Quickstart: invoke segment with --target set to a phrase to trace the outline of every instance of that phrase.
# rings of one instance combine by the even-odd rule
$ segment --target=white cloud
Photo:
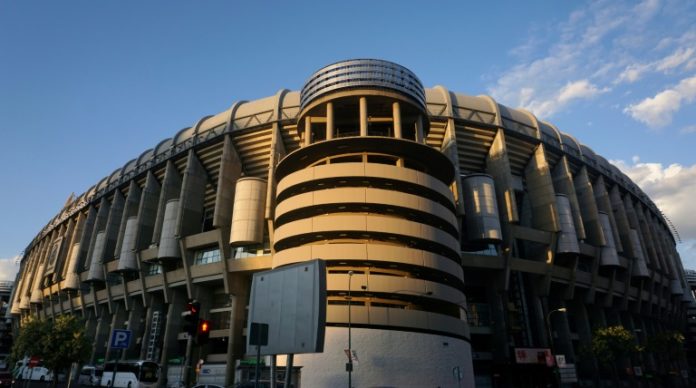
[[[558,101],[562,103],[568,102],[575,99],[591,98],[598,94],[608,91],[608,88],[600,89],[585,79],[567,83],[560,91],[558,97]]]
[[[631,104],[624,109],[624,113],[628,114],[634,119],[644,123],[653,128],[659,128],[670,124],[672,120],[673,115],[681,109],[682,103],[691,103],[696,97],[696,76],[681,80],[674,88],[664,90],[660,92],[653,97],[649,97],[636,104]]]
[[[19,269],[19,264],[14,263],[19,260],[19,255],[11,258],[0,258],[0,280],[14,280],[17,273]]]
[[[696,65],[696,58],[693,58],[696,48],[692,47],[678,47],[673,53],[667,56],[648,63],[632,63],[626,66],[614,82],[614,84],[625,83],[634,83],[650,72],[658,72],[667,73],[683,65],[683,70],[692,70]],[[689,42],[690,45],[694,45],[694,42]]]
[[[543,36],[526,36],[518,48],[509,51],[515,62],[497,77],[496,82],[488,87],[488,93],[497,100],[506,105],[524,108],[545,119],[572,106],[576,102],[613,90],[614,86],[634,84],[652,73],[681,76],[683,72],[696,68],[696,28],[692,27],[693,8],[659,0],[645,0],[636,4],[630,1],[612,0],[600,0],[585,3],[570,13],[565,21],[555,24],[550,23],[545,29],[531,29],[530,35],[536,33]],[[660,118],[672,117],[670,112],[659,109],[663,114]],[[539,54],[534,58],[530,52],[530,47],[535,47]],[[619,93],[637,92],[641,89],[629,90],[623,89]],[[668,94],[659,98],[653,105],[670,96]],[[669,23],[670,28],[663,28],[665,23]],[[646,102],[646,109],[650,107],[651,102]]]
[[[548,54],[516,64],[498,77],[496,84],[489,87],[489,93],[502,103],[527,109],[544,119],[551,116],[576,101],[593,97],[609,90],[606,86],[618,77],[618,72],[625,67],[625,61],[617,61],[615,56],[607,55],[605,46],[614,44],[613,36],[634,37],[659,9],[657,0],[647,0],[634,7],[628,2],[599,1],[590,3],[584,8],[572,12],[566,21],[550,29],[546,35],[558,37],[548,47]],[[633,45],[639,40],[633,39]]]
[[[620,83],[624,82],[631,83],[635,82],[642,78],[643,74],[650,70],[650,65],[636,64],[632,64],[627,66],[622,73],[620,73],[617,79],[614,83]]]
[[[690,60],[695,51],[694,48],[679,48],[676,52],[664,58],[657,62],[656,67],[657,71],[667,71],[675,68],[685,63]]]
[[[689,134],[696,133],[696,124],[692,125],[689,125],[682,128],[681,128],[679,132],[682,134]]]
[[[642,163],[639,158],[634,157],[631,165],[622,161],[611,161],[615,165],[630,177],[655,203],[658,207],[674,224],[683,242],[679,247],[685,267],[696,269],[696,217],[693,217],[693,206],[696,195],[696,165],[686,166],[678,164],[673,164],[666,166],[660,163]]]

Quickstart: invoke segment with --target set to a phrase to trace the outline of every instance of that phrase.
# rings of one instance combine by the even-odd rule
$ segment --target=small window
[[[147,269],[146,276],[152,276],[157,275],[162,273],[162,268],[161,264],[153,263],[154,264],[149,264]]]
[[[220,251],[217,247],[211,248],[195,252],[194,265],[200,265],[209,264],[221,261]]]

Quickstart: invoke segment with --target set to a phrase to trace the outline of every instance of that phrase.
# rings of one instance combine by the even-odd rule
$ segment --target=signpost
[[[123,351],[129,347],[131,342],[132,332],[131,330],[119,329],[114,329],[110,341],[110,349],[121,349],[121,356],[123,356]],[[117,372],[119,358],[116,358],[109,387],[113,387],[114,385]]]
[[[250,328],[249,345],[256,345],[257,349],[257,353],[255,371],[255,387],[258,388],[259,386],[260,363],[261,351],[261,346],[265,346],[268,345],[268,329],[269,325],[265,323],[252,322]],[[275,379],[275,376],[272,376],[272,379]]]

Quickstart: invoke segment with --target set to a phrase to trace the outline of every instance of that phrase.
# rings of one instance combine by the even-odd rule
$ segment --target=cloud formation
[[[646,0],[635,6],[625,3],[618,4],[611,1],[591,2],[587,7],[573,12],[566,21],[555,26],[546,34],[559,37],[549,45],[547,54],[539,58],[522,61],[500,75],[495,84],[489,88],[489,93],[503,103],[524,108],[543,118],[551,116],[575,101],[592,98],[599,94],[610,90],[610,80],[616,79],[619,65],[608,58],[605,45],[615,41],[625,45],[637,44],[629,39],[635,37],[659,10],[659,0]],[[614,40],[606,39],[610,36],[619,35]],[[515,54],[521,50],[511,50]]]
[[[0,258],[0,280],[14,280],[17,273],[19,269],[19,264],[14,263],[19,260],[19,256],[9,258]]]
[[[628,114],[634,119],[644,123],[652,128],[660,128],[671,124],[673,115],[681,109],[682,104],[687,104],[692,102],[696,97],[696,76],[681,80],[675,87],[666,89],[658,93],[653,97],[646,98],[638,103],[629,105],[624,109],[624,113]]]
[[[488,92],[501,103],[526,109],[543,119],[547,119],[581,101],[594,98],[604,93],[616,92],[613,104],[623,107],[630,117],[652,126],[663,120],[670,120],[686,101],[685,95],[671,92],[646,98],[644,90],[656,90],[655,86],[648,83],[657,81],[651,75],[659,74],[671,80],[658,80],[657,90],[667,91],[666,82],[675,83],[674,77],[685,77],[684,73],[696,68],[696,29],[689,20],[693,10],[670,1],[646,0],[639,2],[601,0],[586,3],[570,14],[565,21],[539,29],[532,30],[527,40],[509,53],[518,60],[511,67],[499,74],[494,84],[489,86]],[[620,100],[630,95],[645,99],[631,105]],[[532,46],[543,55],[531,58]],[[668,28],[660,28],[661,24],[669,23]]]
[[[685,267],[696,269],[696,217],[693,217],[693,204],[696,197],[696,165],[688,166],[673,164],[666,166],[661,163],[648,163],[642,162],[635,156],[631,164],[623,161],[611,161],[615,165],[630,177],[655,203],[658,207],[674,224],[683,242],[679,248]]]

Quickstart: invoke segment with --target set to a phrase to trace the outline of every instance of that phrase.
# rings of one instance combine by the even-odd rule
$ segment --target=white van
[[[21,378],[25,380],[44,381],[49,381],[53,380],[53,373],[43,365],[40,361],[36,366],[32,367],[27,366],[23,367],[21,374]]]

